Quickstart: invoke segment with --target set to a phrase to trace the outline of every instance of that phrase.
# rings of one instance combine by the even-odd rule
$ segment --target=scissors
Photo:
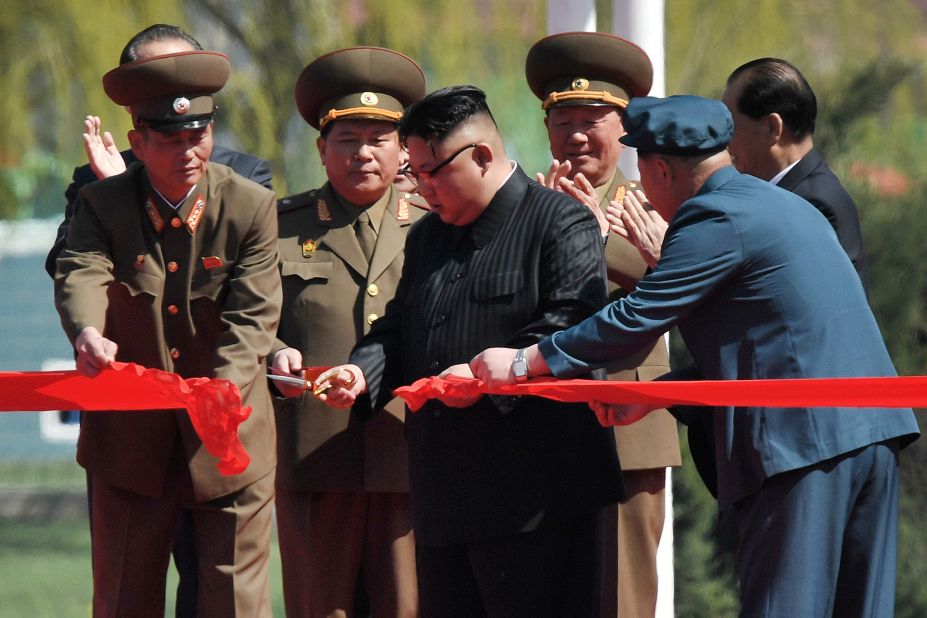
[[[313,388],[313,381],[316,379],[329,368],[323,368],[312,367],[303,369],[307,377],[303,378],[289,375],[284,375],[268,374],[267,377],[272,380],[292,385],[307,391],[311,391],[315,397],[325,393],[334,386],[330,381],[327,383],[317,388]],[[354,373],[348,372],[351,379],[342,385],[348,387],[354,384],[355,378]]]

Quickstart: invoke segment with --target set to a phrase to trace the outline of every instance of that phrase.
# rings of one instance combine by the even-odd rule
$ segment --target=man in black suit
[[[137,159],[131,150],[119,151],[110,132],[101,132],[100,117],[88,116],[85,120],[83,137],[89,163],[75,168],[71,183],[65,191],[66,203],[63,220],[58,228],[55,241],[46,259],[45,270],[54,279],[57,257],[65,247],[70,223],[80,189],[84,186],[101,179],[121,173]],[[196,616],[198,563],[192,519],[187,511],[179,520],[172,551],[179,576],[175,610],[176,616]],[[130,39],[120,55],[120,65],[159,55],[203,49],[199,42],[179,27],[165,24],[155,24],[143,30]],[[271,173],[267,162],[256,157],[214,145],[209,161],[229,166],[237,173],[272,190]],[[88,475],[88,505],[91,501],[92,486]]]
[[[856,205],[819,153],[814,149],[813,140],[817,108],[815,95],[807,81],[797,68],[784,60],[773,58],[761,58],[741,65],[729,76],[723,98],[734,119],[735,131],[729,150],[737,170],[771,182],[804,198],[822,212],[836,232],[840,243],[850,258],[868,294],[868,268]]]
[[[470,85],[438,90],[407,109],[399,129],[409,149],[411,171],[432,211],[409,231],[403,274],[394,300],[352,352],[350,362],[321,375],[316,386],[332,388],[320,396],[336,407],[363,407],[390,399],[392,388],[435,374],[472,377],[466,362],[485,345],[505,343],[521,348],[589,315],[605,302],[606,286],[601,237],[597,222],[587,208],[564,194],[547,189],[530,180],[507,155],[482,91]],[[487,396],[475,399],[432,401],[406,419],[413,526],[418,547],[417,562],[422,615],[440,616],[514,615],[533,616],[598,616],[605,506],[615,503],[623,494],[613,434],[599,426],[585,404],[564,404],[540,399]]]

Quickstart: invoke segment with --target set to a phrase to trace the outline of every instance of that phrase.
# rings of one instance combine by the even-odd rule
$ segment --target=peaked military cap
[[[622,115],[623,126],[627,133],[619,139],[625,145],[637,148],[639,151],[674,155],[694,155],[720,151],[729,144],[733,136],[733,120],[727,107],[719,100],[687,95],[679,95],[666,98],[642,97],[633,99]]]
[[[230,74],[230,63],[227,55],[210,51],[189,51],[156,56],[121,65],[102,76],[105,93],[118,105],[130,106],[135,124],[144,124],[157,131],[171,132],[204,127],[212,121],[215,109],[212,95],[224,86]]]
[[[425,96],[425,78],[421,68],[411,58],[393,50],[377,47],[353,47],[332,52],[316,59],[303,70],[296,83],[295,94],[298,109],[305,120],[316,129],[321,129],[333,120],[340,118],[365,118],[398,122],[405,107]]]
[[[632,97],[647,95],[652,85],[653,71],[650,59],[640,47],[622,38],[608,34],[592,32],[568,32],[545,37],[534,44],[528,52],[525,69],[527,81],[532,91],[542,102],[545,110],[553,106],[608,105],[624,108]]]

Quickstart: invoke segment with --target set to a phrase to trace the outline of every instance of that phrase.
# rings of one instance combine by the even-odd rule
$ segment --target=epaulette
[[[399,197],[404,200],[409,204],[423,210],[429,211],[430,209],[427,201],[420,195],[416,193],[410,193],[402,192]]]
[[[306,207],[314,202],[315,190],[279,199],[277,203],[278,216],[279,215]]]

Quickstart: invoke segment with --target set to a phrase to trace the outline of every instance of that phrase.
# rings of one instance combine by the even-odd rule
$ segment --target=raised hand
[[[126,168],[125,162],[122,157],[118,148],[109,132],[100,133],[101,125],[101,119],[97,116],[88,115],[84,121],[85,130],[83,134],[84,145],[91,168],[99,179],[101,179],[122,173]]]

